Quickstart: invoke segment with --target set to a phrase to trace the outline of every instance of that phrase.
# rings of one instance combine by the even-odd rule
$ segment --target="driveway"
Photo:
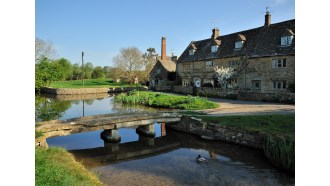
[[[222,116],[227,115],[250,115],[271,114],[294,114],[295,112],[295,105],[289,104],[272,103],[253,101],[232,100],[228,99],[212,98],[207,98],[211,101],[213,101],[221,105],[220,106],[219,108],[202,110],[199,112],[203,112],[206,113],[210,115]]]

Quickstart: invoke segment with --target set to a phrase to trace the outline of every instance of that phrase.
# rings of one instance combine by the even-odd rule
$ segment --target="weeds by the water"
[[[120,101],[126,104],[139,105],[137,104],[142,105],[154,107],[166,108],[179,109],[194,110],[214,108],[218,107],[218,104],[217,104],[213,102],[209,101],[205,98],[190,96],[182,96],[172,95],[161,93],[150,92],[138,91],[132,91],[128,93],[123,93],[117,96],[116,95],[116,100]]]
[[[271,162],[280,168],[294,172],[295,168],[295,144],[293,140],[291,139],[286,139],[282,137],[274,137],[270,135],[268,135],[265,140],[265,142],[263,148],[265,154],[267,158],[269,158]]]
[[[97,176],[86,170],[82,165],[75,161],[71,154],[68,153],[65,149],[61,148],[53,148],[45,149],[36,147],[35,152],[35,185],[39,186],[50,185],[62,186],[73,185],[85,186],[96,185],[105,185],[101,183]]]

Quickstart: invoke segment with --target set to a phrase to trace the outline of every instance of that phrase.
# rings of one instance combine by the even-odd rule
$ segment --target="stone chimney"
[[[161,60],[167,60],[166,55],[166,38],[164,37],[162,37],[161,44]]]
[[[176,55],[175,57],[173,52],[172,55],[171,60],[176,63],[177,61],[177,57]]]
[[[214,39],[217,39],[215,38],[219,37],[220,33],[218,28],[214,28],[213,30],[212,28],[212,36],[210,36]]]
[[[266,27],[270,27],[269,26],[271,23],[271,16],[269,11],[266,11],[265,20],[264,26]]]

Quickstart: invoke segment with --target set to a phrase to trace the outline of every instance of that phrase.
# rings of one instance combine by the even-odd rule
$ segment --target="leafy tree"
[[[105,78],[110,78],[110,71],[111,67],[109,66],[104,66],[103,68],[103,72],[105,76]]]
[[[86,65],[85,63],[83,69],[84,79],[91,79],[93,71],[94,71],[94,67],[92,63],[91,62],[87,62]]]
[[[115,67],[111,67],[109,70],[109,78],[110,78],[114,81],[115,81],[119,78],[120,79],[124,77],[123,75],[124,73],[122,69]]]
[[[82,79],[82,70],[80,64],[76,63],[72,66],[72,72],[71,79],[73,80],[77,80]]]
[[[144,67],[144,59],[143,59],[141,51],[137,48],[135,47],[129,47],[127,48],[123,48],[120,50],[120,54],[116,55],[113,59],[115,66],[123,71],[125,73],[121,76],[128,78],[129,82],[133,83],[134,82],[134,78],[137,74],[134,72],[145,70],[143,67]]]
[[[61,58],[57,60],[52,61],[53,69],[55,72],[56,76],[56,80],[66,80],[71,78],[73,68],[72,64],[68,60],[64,58]]]
[[[35,39],[35,63],[39,62],[43,57],[52,58],[55,54],[56,52],[54,48],[53,47],[52,43],[48,41],[45,41],[37,37]]]
[[[105,77],[105,75],[102,67],[100,66],[96,66],[94,69],[93,73],[92,74],[92,78],[95,79],[104,79]]]
[[[54,79],[52,73],[51,74],[52,69],[52,65],[49,59],[45,57],[42,57],[36,65],[35,63],[35,88],[38,89],[39,89],[48,85]]]

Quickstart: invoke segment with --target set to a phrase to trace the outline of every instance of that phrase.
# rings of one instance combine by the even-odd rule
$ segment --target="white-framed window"
[[[189,86],[190,84],[191,83],[187,80],[182,80],[182,85],[185,86]]]
[[[213,61],[206,61],[206,68],[212,68],[213,66]]]
[[[293,36],[285,36],[281,37],[281,46],[290,46],[292,44]]]
[[[159,68],[156,70],[157,74],[161,74],[160,73],[161,70]]]
[[[194,55],[195,51],[195,49],[190,49],[189,51],[189,55]]]
[[[218,50],[218,45],[215,45],[211,46],[211,52],[217,52]]]
[[[235,49],[241,49],[243,46],[243,42],[245,41],[238,41],[236,42],[235,43]]]
[[[286,68],[287,67],[287,63],[286,58],[282,58],[284,59],[273,59],[272,62],[272,68]]]
[[[273,83],[273,89],[276,90],[281,90],[279,89],[285,90],[287,87],[286,81],[284,80],[280,81],[272,81]]]

